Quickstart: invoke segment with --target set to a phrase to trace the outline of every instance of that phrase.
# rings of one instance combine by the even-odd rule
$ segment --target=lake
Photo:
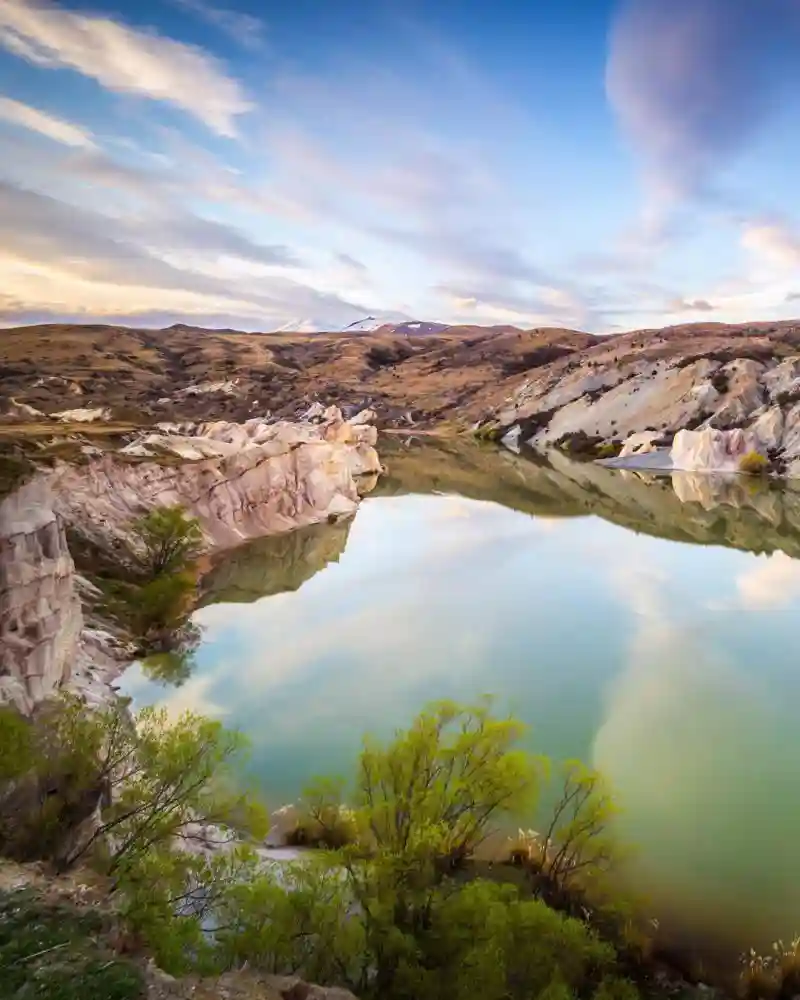
[[[320,774],[350,774],[364,731],[387,736],[432,699],[470,700],[485,693],[530,725],[530,746],[557,759],[579,757],[605,772],[621,800],[620,836],[636,848],[627,873],[665,926],[728,952],[800,933],[800,876],[796,867],[800,837],[800,664],[797,625],[800,606],[800,490],[698,476],[646,477],[554,456],[551,464],[470,443],[381,440],[381,454],[389,470],[352,520],[253,542],[218,558],[203,583],[202,605],[193,619],[204,630],[193,673],[180,688],[162,687],[133,666],[121,684],[137,705],[156,703],[213,715],[247,732],[253,744],[251,770],[273,807],[296,799],[309,779]]]

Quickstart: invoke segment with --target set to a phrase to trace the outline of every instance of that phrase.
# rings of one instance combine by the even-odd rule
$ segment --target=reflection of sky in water
[[[625,808],[624,830],[639,847],[636,866],[662,908],[691,901],[701,926],[705,919],[756,936],[754,914],[761,914],[765,934],[800,931],[795,846],[800,829],[800,734],[795,723],[799,685],[793,624],[800,599],[800,564],[781,554],[758,557],[729,549],[681,544],[630,532],[595,518],[548,520],[457,497],[408,496],[368,500],[360,508],[341,559],[311,578],[301,589],[248,604],[211,605],[197,614],[206,632],[193,677],[177,692],[159,688],[131,669],[124,685],[140,704],[155,700],[220,716],[249,733],[253,746],[251,767],[273,804],[293,799],[312,775],[349,772],[364,730],[384,734],[407,722],[427,700],[446,697],[465,700],[487,692],[532,726],[531,745],[555,757],[580,756],[599,765],[616,785]]]

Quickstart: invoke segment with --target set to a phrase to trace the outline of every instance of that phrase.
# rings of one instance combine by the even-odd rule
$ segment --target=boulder
[[[632,455],[649,453],[656,450],[655,442],[660,438],[659,432],[645,431],[632,434],[625,441],[619,455],[621,459]]]
[[[675,435],[670,455],[673,469],[687,471],[738,472],[741,458],[751,451],[759,451],[759,442],[753,431],[738,429],[727,431],[710,428],[695,431],[682,430]]]

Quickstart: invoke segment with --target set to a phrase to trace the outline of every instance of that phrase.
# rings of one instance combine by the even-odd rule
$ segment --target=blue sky
[[[92,6],[0,0],[0,323],[102,319],[151,326],[179,321],[247,329],[338,329],[365,316],[575,327],[600,332],[694,321],[787,318],[800,313],[800,199],[797,194],[800,0],[496,0],[416,0],[297,0],[281,4],[251,0],[97,0]]]

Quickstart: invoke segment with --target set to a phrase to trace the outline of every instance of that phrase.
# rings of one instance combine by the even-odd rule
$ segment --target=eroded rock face
[[[353,513],[374,475],[382,471],[375,447],[377,432],[371,424],[346,422],[334,407],[322,423],[268,423],[259,419],[240,424],[218,422],[190,427],[164,428],[160,434],[147,436],[136,444],[149,453],[167,454],[185,459],[184,464],[124,463],[107,457],[80,468],[62,467],[53,476],[59,510],[86,535],[107,547],[110,540],[123,543],[130,521],[157,506],[179,504],[201,523],[209,548],[231,547],[242,541]]]
[[[83,620],[73,561],[67,546],[64,521],[53,510],[54,496],[44,479],[35,479],[0,503],[0,702],[11,702],[25,713],[69,679],[78,657]]]
[[[788,476],[800,476],[800,356],[773,357],[774,344],[765,336],[753,336],[748,343],[726,344],[715,337],[698,341],[688,328],[624,335],[550,365],[522,384],[495,417],[495,425],[503,440],[545,448],[573,435],[621,446],[623,455],[639,453],[646,436],[674,443],[673,458],[677,467],[693,470],[737,471],[742,442],[778,463]],[[682,436],[691,431],[717,434],[701,439]],[[737,349],[742,356],[730,358]]]
[[[742,430],[721,431],[713,428],[706,428],[701,431],[681,431],[675,436],[670,455],[674,470],[689,471],[738,472],[742,458],[749,452],[758,450],[759,443],[753,431],[746,432]]]

